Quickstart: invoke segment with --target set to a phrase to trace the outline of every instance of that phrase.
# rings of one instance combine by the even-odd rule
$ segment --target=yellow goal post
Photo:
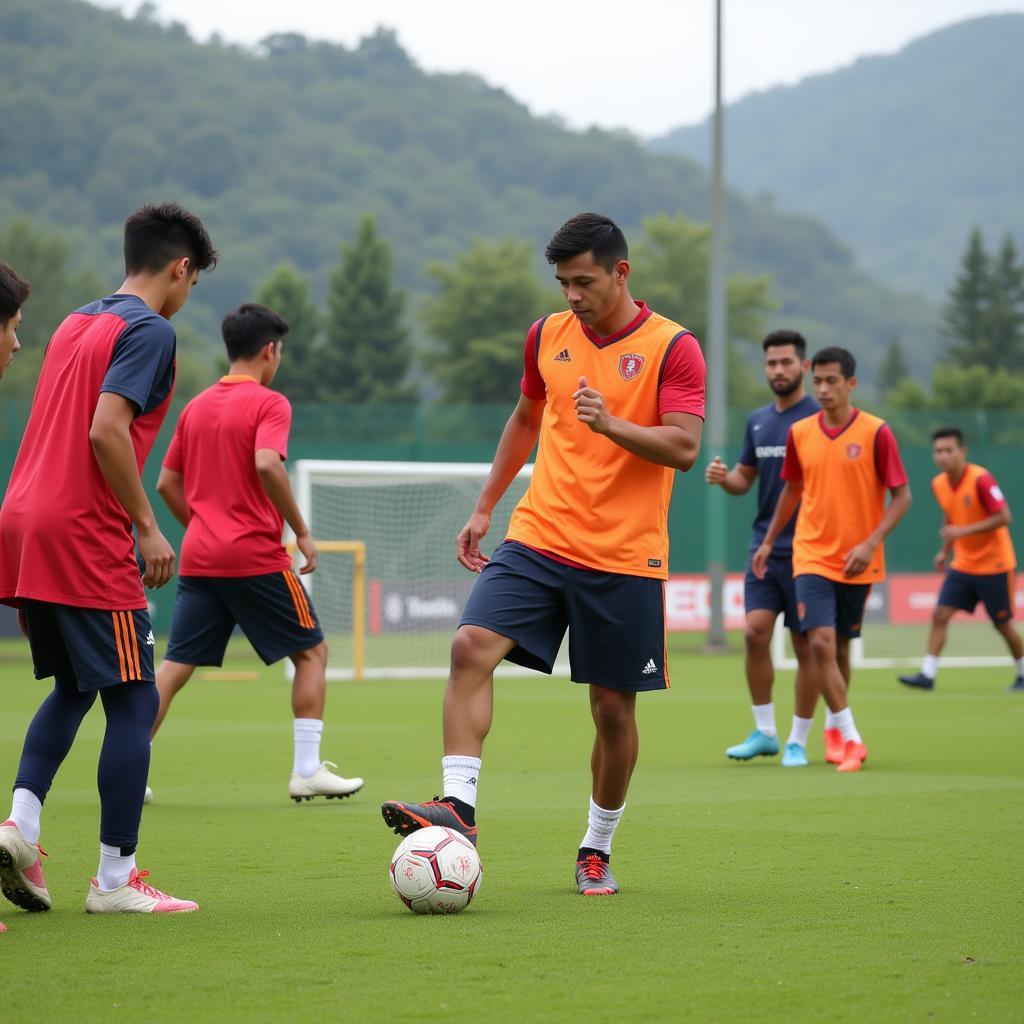
[[[363,541],[353,540],[313,540],[319,554],[349,554],[353,556],[352,589],[353,679],[360,682],[364,677],[365,641],[366,545]],[[293,554],[297,553],[297,546],[293,540],[285,544],[289,552]],[[307,577],[300,575],[299,578],[305,586]]]

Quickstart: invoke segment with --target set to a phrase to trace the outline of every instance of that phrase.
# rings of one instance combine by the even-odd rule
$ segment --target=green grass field
[[[437,788],[441,682],[332,683],[323,755],[368,782],[355,799],[294,805],[286,796],[291,744],[287,691],[280,667],[261,671],[258,682],[195,682],[183,693],[154,749],[155,803],[146,809],[139,858],[158,887],[201,902],[200,913],[166,918],[88,918],[82,903],[97,861],[95,769],[103,721],[98,705],[91,713],[46,805],[42,840],[54,911],[30,916],[4,903],[0,915],[11,930],[0,938],[5,1020],[201,1022],[441,1019],[505,1021],[1007,1021],[1024,1019],[1024,758],[1024,695],[1006,693],[1008,670],[946,671],[935,693],[904,692],[887,671],[864,672],[854,680],[854,708],[872,753],[864,772],[843,777],[821,762],[820,728],[812,735],[810,769],[783,770],[776,759],[734,765],[721,752],[751,728],[739,656],[703,657],[679,645],[673,657],[673,690],[641,699],[641,756],[613,857],[623,893],[612,899],[582,899],[574,893],[572,859],[585,826],[591,730],[582,689],[560,680],[501,680],[481,781],[483,888],[468,912],[452,918],[415,917],[390,893],[386,868],[397,838],[384,828],[377,806],[383,798],[429,798]],[[46,686],[32,681],[21,644],[0,645],[0,776],[13,780],[24,729]],[[782,674],[777,689],[779,727],[788,728],[792,677]],[[234,648],[229,670],[260,667],[242,646]]]

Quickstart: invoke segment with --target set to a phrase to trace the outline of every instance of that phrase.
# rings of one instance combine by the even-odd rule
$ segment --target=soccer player
[[[285,396],[268,388],[280,365],[288,323],[268,307],[246,303],[223,318],[222,333],[230,363],[228,374],[188,403],[179,419],[156,486],[162,498],[186,530],[182,545],[177,594],[166,655],[156,674],[161,706],[153,729],[155,735],[175,695],[187,684],[197,665],[221,665],[230,636],[237,623],[266,665],[288,656],[293,663],[294,762],[288,791],[294,800],[351,796],[363,786],[362,778],[345,779],[333,773],[319,755],[325,702],[327,647],[314,609],[282,543],[283,523],[288,521],[305,561],[300,573],[312,573],[317,567],[317,550],[293,496],[285,465],[292,410]]]
[[[790,519],[776,540],[764,579],[756,577],[748,566],[744,581],[746,672],[756,729],[742,742],[726,749],[727,757],[745,761],[757,756],[773,756],[779,752],[772,693],[774,675],[771,654],[771,639],[777,617],[783,612],[785,626],[790,629],[797,662],[793,724],[781,759],[784,767],[807,766],[806,740],[819,692],[813,686],[806,638],[800,633],[792,568],[792,540],[794,519]],[[754,411],[747,420],[741,455],[731,471],[717,455],[705,470],[706,483],[720,486],[731,496],[748,493],[755,479],[759,481],[757,514],[752,527],[750,554],[755,551],[763,539],[783,486],[780,474],[790,425],[819,411],[818,403],[805,392],[804,377],[809,367],[804,336],[793,330],[776,330],[763,339],[765,377],[775,396],[774,401]]]
[[[972,613],[980,600],[991,621],[1006,642],[1015,664],[1015,680],[1008,689],[1019,692],[1024,691],[1024,645],[1012,621],[1014,617],[1016,556],[1009,530],[1011,512],[996,479],[984,468],[968,461],[962,433],[958,427],[943,427],[932,434],[933,459],[941,472],[931,480],[932,491],[946,519],[940,531],[942,547],[933,560],[936,569],[946,571],[929,631],[926,653],[920,673],[899,676],[900,683],[922,689],[933,690],[950,620],[958,609]]]
[[[87,913],[191,911],[197,904],[169,896],[150,886],[136,866],[136,851],[149,757],[149,735],[158,705],[153,669],[153,637],[143,587],[162,587],[174,573],[174,552],[160,531],[139,476],[170,403],[175,371],[175,333],[168,320],[183,306],[201,271],[213,268],[218,257],[200,219],[175,204],[143,207],[130,215],[123,230],[126,279],[118,292],[71,313],[56,330],[46,349],[29,418],[0,514],[0,600],[18,607],[24,619],[37,678],[54,677],[54,686],[29,725],[15,782],[11,815],[0,827],[0,886],[8,899],[25,910],[46,911],[52,904],[38,856],[41,806],[83,720],[99,693],[107,721],[97,774],[101,808],[99,869],[87,889]],[[144,570],[140,578],[133,524]]]
[[[799,504],[793,543],[793,562],[800,627],[808,638],[814,682],[833,715],[826,729],[826,759],[843,772],[859,771],[868,754],[848,703],[850,676],[849,643],[859,635],[871,584],[884,580],[884,540],[910,507],[910,492],[894,435],[884,421],[852,406],[851,397],[857,383],[855,358],[844,348],[830,347],[818,351],[811,361],[812,383],[822,412],[793,425],[789,430],[781,476],[785,483],[764,539],[752,558],[752,570],[760,578],[765,578],[774,544]]]
[[[20,347],[16,332],[22,321],[21,308],[31,292],[31,285],[17,274],[8,264],[0,261],[0,380]],[[0,873],[5,870],[5,853],[0,848]],[[0,921],[0,933],[7,931],[6,926]]]
[[[613,835],[621,817],[638,750],[635,704],[638,691],[666,689],[664,589],[668,563],[667,514],[675,470],[690,470],[698,455],[704,415],[705,363],[693,334],[630,296],[627,243],[620,229],[605,216],[586,212],[570,219],[554,234],[545,251],[570,309],[539,319],[527,333],[521,395],[499,441],[493,464],[474,510],[456,541],[457,561],[480,576],[468,600],[452,644],[450,673],[444,704],[443,798],[422,804],[388,801],[381,807],[385,822],[401,835],[432,824],[450,826],[477,842],[475,811],[483,743],[492,721],[493,671],[503,658],[550,674],[567,627],[572,681],[587,684],[595,730],[588,826],[576,858],[576,883],[582,895],[611,895],[619,890],[609,865]],[[505,540],[489,559],[479,550],[494,507],[540,440],[530,487],[514,511]]]

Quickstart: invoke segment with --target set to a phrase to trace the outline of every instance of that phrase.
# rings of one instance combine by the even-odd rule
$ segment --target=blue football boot
[[[780,745],[777,737],[769,736],[755,729],[742,743],[726,748],[727,757],[738,760],[749,760],[758,756],[776,756],[780,750]]]
[[[781,761],[782,767],[801,767],[809,765],[805,747],[797,742],[790,742],[785,745]]]

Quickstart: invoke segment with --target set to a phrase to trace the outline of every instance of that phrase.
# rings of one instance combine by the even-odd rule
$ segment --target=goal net
[[[476,578],[455,560],[455,536],[468,520],[491,464],[299,460],[293,469],[296,498],[315,538],[361,542],[365,551],[364,623],[361,652],[364,678],[443,677],[448,673],[449,647],[464,605]],[[329,645],[328,679],[345,679],[354,677],[358,640],[359,587],[352,587],[357,561],[348,550],[334,551],[325,543],[316,573],[302,577],[316,608]],[[494,510],[482,550],[488,555],[504,538],[512,511],[527,488],[534,467],[528,464],[522,469]],[[498,674],[530,674],[530,670],[503,663]]]

